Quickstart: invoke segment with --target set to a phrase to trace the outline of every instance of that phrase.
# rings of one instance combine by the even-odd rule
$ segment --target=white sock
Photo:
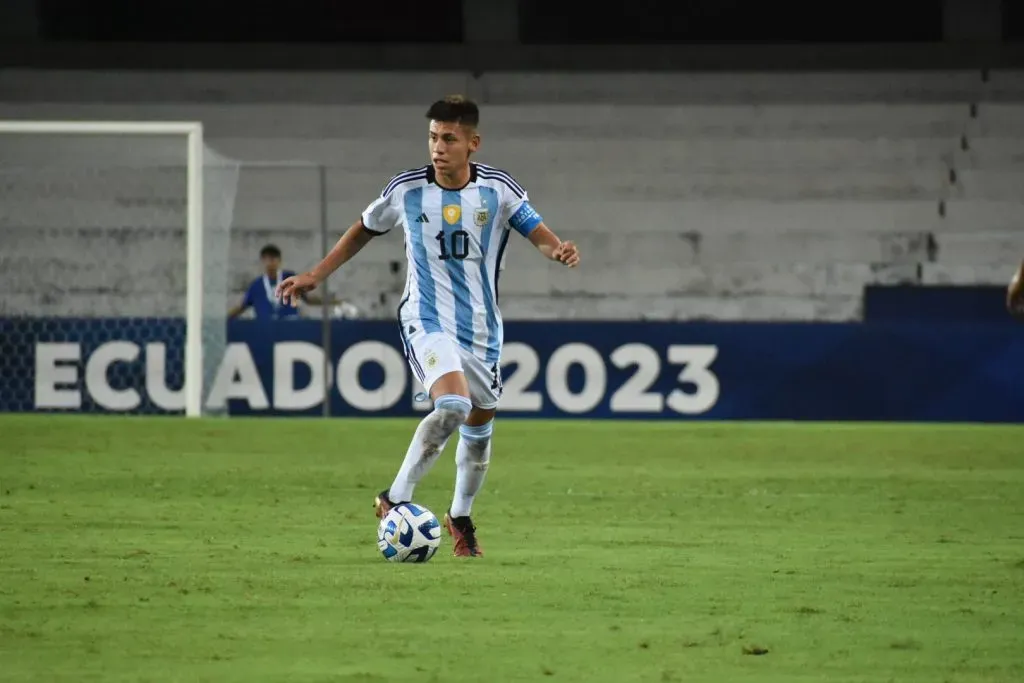
[[[456,458],[457,470],[454,496],[450,511],[452,517],[470,516],[473,501],[483,484],[488,469],[491,452],[491,438],[493,431],[493,420],[479,426],[463,425],[460,429],[460,436],[457,448]]]
[[[443,395],[434,402],[434,410],[423,419],[417,428],[400,469],[388,492],[388,498],[393,502],[411,502],[416,484],[427,474],[443,450],[449,438],[465,421],[472,407],[469,399],[456,395]]]

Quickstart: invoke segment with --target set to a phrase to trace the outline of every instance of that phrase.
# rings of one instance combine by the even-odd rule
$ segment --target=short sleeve
[[[507,187],[505,193],[506,213],[509,217],[508,222],[509,227],[526,237],[544,220],[530,203],[528,194],[525,190],[519,191]]]
[[[399,223],[400,213],[396,205],[397,192],[392,192],[379,197],[369,204],[362,214],[361,219],[363,227],[370,232],[377,234],[386,234]]]

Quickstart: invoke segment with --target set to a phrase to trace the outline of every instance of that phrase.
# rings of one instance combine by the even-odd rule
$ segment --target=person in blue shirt
[[[281,270],[281,251],[276,245],[268,244],[261,249],[260,258],[264,270],[263,274],[252,281],[239,304],[231,308],[228,314],[229,319],[237,317],[251,307],[257,319],[266,320],[297,319],[300,314],[299,307],[290,302],[286,302],[278,298],[275,291],[279,282],[293,275],[293,271]],[[301,299],[309,304],[320,304],[320,300],[310,296],[305,296]]]

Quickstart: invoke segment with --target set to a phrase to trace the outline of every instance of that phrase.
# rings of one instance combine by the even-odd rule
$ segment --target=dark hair
[[[479,110],[476,103],[460,95],[451,95],[435,102],[431,105],[426,114],[426,118],[447,123],[455,123],[474,128],[479,124]]]
[[[268,257],[281,258],[281,251],[277,246],[272,244],[268,244],[262,248],[260,254],[260,258]]]

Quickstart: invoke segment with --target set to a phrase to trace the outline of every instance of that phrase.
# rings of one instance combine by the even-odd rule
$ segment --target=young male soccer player
[[[471,101],[455,95],[433,103],[428,111],[430,165],[396,174],[321,262],[309,272],[286,279],[278,287],[278,295],[287,301],[303,296],[362,249],[374,237],[402,225],[409,273],[398,313],[401,334],[409,365],[432,397],[434,408],[419,424],[395,480],[373,501],[379,518],[398,503],[411,501],[415,486],[431,468],[455,431],[459,431],[454,499],[443,521],[452,537],[455,556],[478,556],[483,554],[470,516],[473,500],[481,488],[490,460],[494,416],[501,392],[500,360],[503,336],[502,320],[497,306],[498,276],[507,242],[512,230],[527,238],[544,256],[572,268],[580,263],[579,251],[571,241],[561,241],[545,224],[529,202],[526,191],[507,172],[469,161],[480,146],[478,107]]]

